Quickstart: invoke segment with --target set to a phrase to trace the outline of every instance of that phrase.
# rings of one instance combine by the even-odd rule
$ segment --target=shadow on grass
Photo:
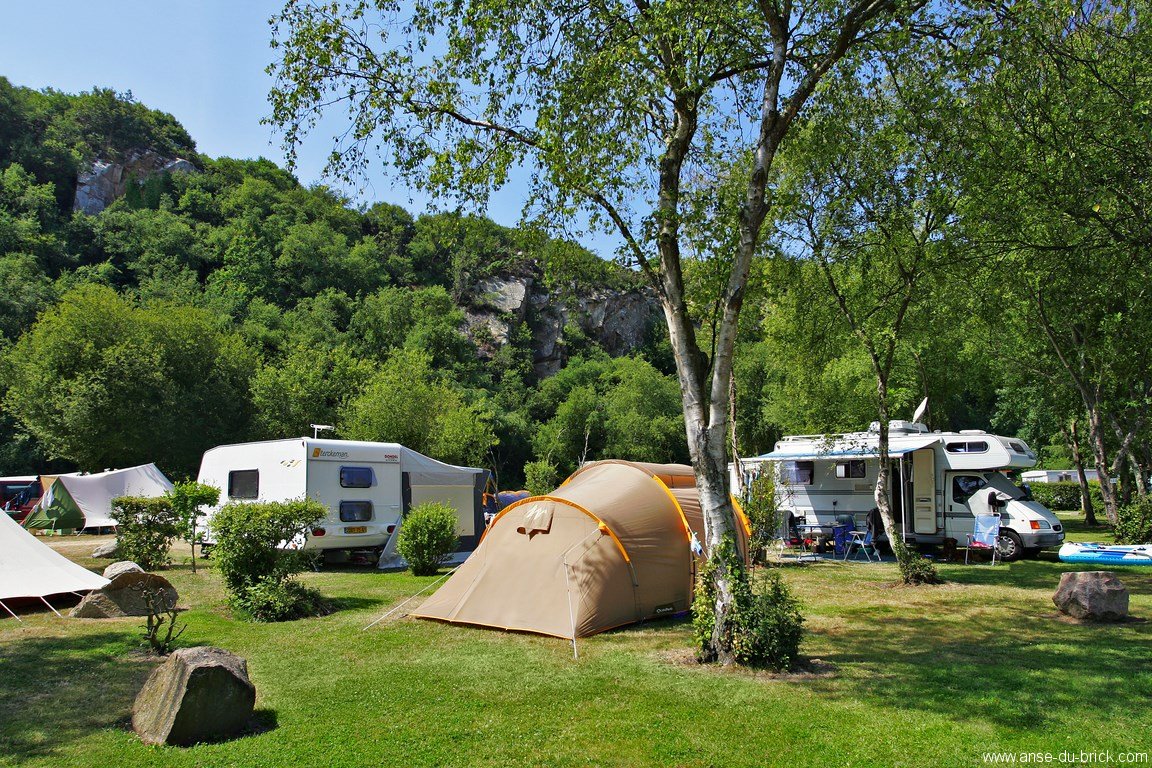
[[[894,615],[890,608],[868,606],[844,607],[841,613],[849,628],[837,630],[834,645],[838,649],[821,657],[840,666],[852,665],[858,672],[835,684],[817,681],[810,686],[831,696],[846,695],[855,700],[875,700],[887,707],[927,711],[955,720],[1022,729],[1050,728],[1065,709],[1076,710],[1089,700],[1099,718],[1126,717],[1143,710],[1152,691],[1152,677],[1145,665],[1151,634],[1147,624],[1082,626],[1062,623],[1051,614],[1001,613],[1012,601],[992,600],[987,613],[978,606],[961,616],[914,617]]]
[[[0,645],[0,752],[20,762],[37,757],[51,757],[67,744],[89,738],[93,730],[122,726],[140,688],[160,659],[143,655],[133,655],[128,652],[140,646],[136,631],[109,632],[94,634],[70,634],[62,637],[28,638]]]
[[[1078,563],[1051,562],[1044,560],[1023,560],[1008,564],[998,564],[994,566],[984,563],[965,566],[949,566],[941,572],[946,580],[957,584],[1014,587],[1028,589],[1050,589],[1054,594],[1063,573],[1096,570],[1101,570],[1088,564]],[[1152,594],[1152,575],[1147,568],[1118,567],[1110,569],[1117,573],[1132,594]]]
[[[385,605],[392,601],[381,598],[371,598],[347,596],[339,597],[325,597],[325,601],[330,607],[332,613],[343,611],[350,611],[370,609]]]

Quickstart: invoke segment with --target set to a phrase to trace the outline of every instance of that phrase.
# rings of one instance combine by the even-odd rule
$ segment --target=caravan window
[[[850,461],[838,462],[836,465],[836,478],[866,478],[865,460],[848,460]]]
[[[811,485],[813,481],[814,471],[814,462],[810,461],[788,461],[783,463],[781,467],[783,482],[789,485]]]
[[[982,453],[988,451],[988,445],[986,441],[969,441],[967,442],[950,442],[946,444],[946,451],[950,453]]]
[[[257,499],[259,495],[259,470],[238,470],[230,472],[228,478],[228,497],[234,499]]]
[[[371,521],[373,514],[373,506],[371,501],[340,501],[339,515],[341,522],[362,522]]]
[[[371,488],[374,484],[374,475],[371,467],[360,467],[342,466],[340,469],[340,485],[344,488]]]

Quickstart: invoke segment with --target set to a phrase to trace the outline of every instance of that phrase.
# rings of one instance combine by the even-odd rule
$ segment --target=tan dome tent
[[[592,635],[618,626],[686,611],[690,605],[696,563],[691,551],[692,524],[677,496],[693,502],[699,520],[699,505],[689,467],[605,461],[584,466],[551,495],[526,498],[507,507],[496,517],[475,552],[412,616],[543,634],[570,639]]]

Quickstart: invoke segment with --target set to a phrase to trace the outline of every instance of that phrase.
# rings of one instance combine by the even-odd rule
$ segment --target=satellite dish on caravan
[[[928,399],[926,396],[915,411],[912,420],[915,423],[921,423],[924,415],[927,411]]]

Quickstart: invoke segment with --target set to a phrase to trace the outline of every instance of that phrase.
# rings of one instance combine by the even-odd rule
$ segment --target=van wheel
[[[999,544],[999,552],[1001,559],[1007,562],[1015,561],[1021,558],[1024,553],[1024,549],[1021,538],[1013,531],[1004,531],[1000,533]]]

